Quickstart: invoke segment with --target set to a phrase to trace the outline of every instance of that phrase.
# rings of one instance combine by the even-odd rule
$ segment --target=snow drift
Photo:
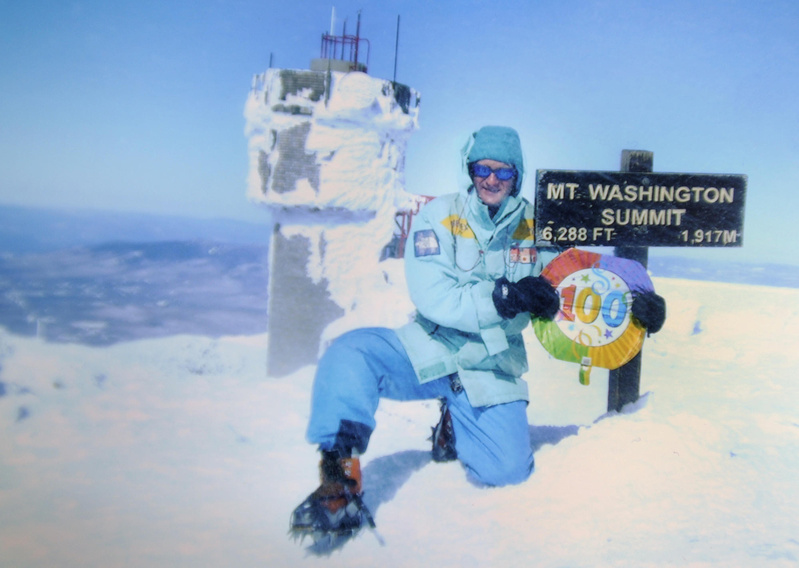
[[[133,341],[102,348],[48,343],[3,332],[0,338],[0,545],[3,565],[12,566],[487,566],[795,566],[799,557],[799,487],[795,479],[799,462],[799,388],[794,378],[799,358],[792,344],[799,331],[799,290],[655,278],[656,289],[668,299],[670,316],[663,330],[645,343],[641,401],[619,414],[604,415],[606,381],[597,369],[590,387],[578,385],[576,365],[551,360],[529,335],[531,403],[528,407],[537,469],[526,484],[498,489],[471,486],[458,463],[437,464],[430,461],[426,438],[438,412],[435,403],[380,403],[377,431],[363,460],[365,495],[385,544],[367,532],[328,558],[315,558],[287,538],[289,513],[317,484],[317,452],[304,441],[313,365],[282,379],[265,378],[264,335],[217,338],[188,336]]]

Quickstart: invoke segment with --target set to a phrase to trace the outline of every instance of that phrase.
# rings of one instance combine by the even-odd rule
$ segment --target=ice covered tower
[[[267,371],[270,376],[282,376],[317,361],[320,350],[330,339],[372,317],[376,325],[387,325],[382,315],[392,310],[379,301],[380,289],[388,288],[386,271],[381,269],[381,256],[394,231],[396,210],[410,207],[416,198],[404,191],[405,144],[418,125],[418,94],[408,86],[366,75],[366,66],[358,61],[358,36],[323,35],[322,57],[313,61],[310,70],[271,69],[255,77],[245,108],[246,132],[249,142],[248,198],[269,207],[274,225],[270,246]],[[355,41],[355,57],[345,49]],[[339,47],[345,58],[337,58]]]

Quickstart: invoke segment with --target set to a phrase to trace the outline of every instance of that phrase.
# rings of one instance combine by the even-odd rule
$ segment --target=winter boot
[[[450,412],[445,399],[441,399],[440,404],[441,416],[437,425],[432,428],[432,435],[430,439],[432,442],[432,459],[436,462],[445,462],[452,461],[457,459],[457,453],[455,447],[455,436]]]
[[[290,532],[294,538],[310,536],[316,546],[326,542],[330,544],[337,539],[353,537],[365,523],[374,529],[374,520],[362,500],[361,474],[359,459],[355,457],[343,457],[337,452],[323,451],[320,466],[321,485],[293,511],[291,519]]]

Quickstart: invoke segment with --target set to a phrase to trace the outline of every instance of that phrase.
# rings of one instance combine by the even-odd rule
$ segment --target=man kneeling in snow
[[[485,126],[471,136],[462,154],[472,184],[464,191],[440,197],[427,204],[415,218],[405,256],[407,282],[417,313],[414,321],[399,329],[369,328],[354,330],[336,339],[319,362],[313,390],[312,409],[307,438],[322,450],[321,485],[292,514],[292,532],[296,535],[350,535],[372,520],[361,499],[361,477],[358,456],[365,451],[375,424],[374,416],[381,397],[397,400],[441,399],[441,418],[433,433],[433,459],[437,461],[460,460],[470,477],[479,484],[497,486],[524,482],[534,469],[527,415],[528,388],[521,376],[529,369],[521,332],[533,317],[552,319],[559,309],[559,298],[554,288],[540,276],[543,267],[560,252],[550,246],[535,246],[533,205],[519,195],[524,171],[519,135],[512,128]],[[632,312],[650,333],[659,330],[666,315],[663,298],[649,292],[635,297]]]

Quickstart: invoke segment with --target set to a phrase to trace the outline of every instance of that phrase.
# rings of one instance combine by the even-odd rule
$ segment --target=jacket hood
[[[518,133],[512,128],[500,126],[484,126],[476,132],[472,133],[462,151],[464,171],[468,174],[468,164],[484,159],[491,159],[506,163],[514,166],[518,173],[515,187],[511,195],[518,195],[522,185],[524,170],[522,150]]]

